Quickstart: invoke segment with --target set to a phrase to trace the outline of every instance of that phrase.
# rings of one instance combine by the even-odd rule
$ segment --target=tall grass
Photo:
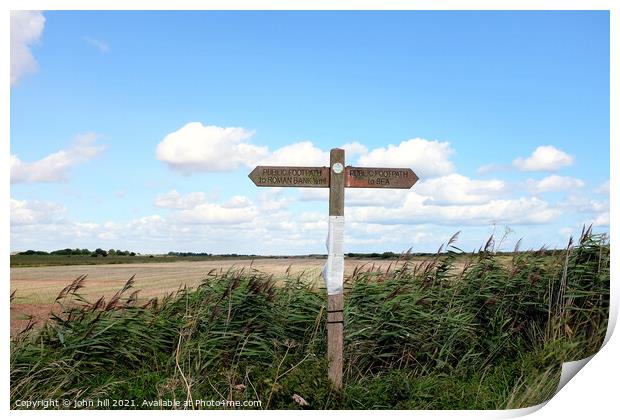
[[[587,228],[575,246],[556,252],[514,252],[512,259],[500,258],[492,251],[492,240],[477,253],[464,254],[450,240],[447,250],[422,263],[409,262],[407,256],[385,272],[369,267],[358,269],[345,283],[345,386],[341,393],[334,391],[327,379],[325,331],[326,299],[322,285],[306,283],[301,275],[277,279],[255,270],[212,271],[197,289],[181,288],[175,293],[143,303],[132,290],[133,278],[112,298],[89,303],[79,292],[88,283],[82,276],[59,293],[55,312],[44,326],[31,327],[11,340],[11,400],[76,399],[90,398],[134,399],[140,409],[143,400],[262,400],[262,408],[495,408],[512,408],[537,404],[551,397],[559,378],[560,362],[589,356],[600,348],[606,329],[609,300],[609,244],[605,236],[595,235]]]

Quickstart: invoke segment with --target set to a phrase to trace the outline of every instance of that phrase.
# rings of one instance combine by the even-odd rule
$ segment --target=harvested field
[[[140,295],[143,299],[158,296],[175,291],[181,286],[186,285],[190,287],[197,286],[211,270],[222,271],[234,268],[254,269],[265,273],[272,274],[276,277],[285,275],[288,269],[291,275],[301,275],[311,282],[319,279],[322,268],[325,263],[325,259],[290,258],[286,259],[217,261],[200,261],[165,263],[149,263],[114,265],[85,265],[38,267],[11,267],[11,291],[16,291],[16,302],[22,303],[41,304],[52,303],[60,290],[80,275],[87,275],[86,288],[81,292],[89,298],[111,295],[121,287],[130,276],[135,275],[135,288],[141,290]],[[395,261],[357,260],[348,260],[345,265],[346,274],[351,274],[356,267],[385,269],[390,265],[394,266]]]
[[[27,325],[26,315],[34,315],[36,319],[45,319],[58,293],[69,283],[81,275],[87,274],[86,285],[80,292],[89,300],[95,300],[102,296],[109,297],[122,287],[130,276],[135,275],[135,289],[140,290],[139,295],[140,301],[162,296],[184,286],[195,287],[205,278],[210,271],[225,271],[232,268],[254,269],[272,275],[276,278],[285,276],[287,269],[292,276],[302,275],[308,282],[319,281],[325,259],[303,258],[288,258],[286,259],[232,260],[224,261],[196,261],[161,263],[116,264],[108,265],[85,265],[34,267],[11,267],[11,292],[15,291],[15,297],[11,305],[11,331],[19,330]],[[385,269],[397,263],[393,261],[361,260],[346,260],[344,273],[349,276],[357,266],[366,269]]]

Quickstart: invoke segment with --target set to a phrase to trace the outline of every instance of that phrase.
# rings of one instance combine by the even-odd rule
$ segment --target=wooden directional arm
[[[258,187],[304,187],[325,188],[329,187],[329,167],[305,167],[283,166],[257,166],[248,176]]]
[[[356,167],[348,166],[345,170],[346,187],[351,188],[380,188],[403,189],[410,189],[418,180],[418,176],[409,168],[384,168]]]

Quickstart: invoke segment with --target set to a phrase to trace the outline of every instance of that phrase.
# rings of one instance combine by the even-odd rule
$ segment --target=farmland
[[[98,260],[99,264],[58,266],[54,260],[48,265],[50,258],[70,260],[70,258],[58,256],[25,256],[30,260],[27,266],[11,267],[11,291],[15,293],[11,308],[12,331],[27,324],[26,315],[36,314],[40,318],[48,314],[56,297],[62,288],[81,275],[86,275],[86,286],[82,291],[85,298],[96,299],[102,296],[111,297],[131,276],[135,278],[134,289],[139,290],[140,302],[172,293],[184,286],[197,287],[209,273],[240,269],[250,273],[259,272],[274,276],[275,280],[289,276],[299,276],[310,284],[317,284],[325,259],[315,258],[279,258],[245,259],[228,258],[224,259],[192,257],[187,259],[170,257],[163,257],[151,259],[136,263],[104,263],[109,259],[84,257],[88,260]],[[349,276],[356,268],[378,270],[403,264],[396,261],[351,259],[344,265]],[[158,262],[163,258],[167,262]]]
[[[128,256],[108,255],[105,257],[93,257],[89,255],[29,255],[17,254],[11,256],[10,262],[12,267],[31,267],[54,266],[83,265],[101,265],[153,263],[168,263],[194,261],[210,262],[213,261],[222,261],[225,265],[230,262],[247,259],[268,259],[273,257],[249,256],[238,256],[234,255],[226,256],[198,256],[152,255],[138,255]]]
[[[151,408],[149,401],[183,401],[192,409],[194,400],[260,400],[262,408],[306,408],[323,409],[349,408],[358,409],[485,409],[517,408],[541,403],[552,396],[558,382],[561,362],[590,356],[601,347],[607,325],[609,298],[609,244],[606,237],[585,232],[574,247],[553,253],[521,252],[508,257],[496,255],[485,246],[479,253],[465,254],[453,247],[430,258],[398,263],[388,261],[358,269],[349,260],[345,277],[345,358],[343,391],[333,390],[326,376],[325,291],[317,280],[322,260],[283,260],[279,266],[272,261],[236,261],[237,266],[198,267],[194,283],[187,264],[177,266],[184,275],[172,282],[165,281],[174,273],[160,271],[177,263],[154,265],[92,266],[98,270],[127,269],[108,279],[97,271],[72,279],[84,267],[71,267],[64,284],[58,278],[48,294],[40,296],[41,302],[55,301],[55,315],[45,325],[29,326],[13,335],[11,349],[11,403],[20,400],[123,398],[135,403],[130,408]],[[35,299],[25,286],[35,288],[38,281],[16,268],[12,285],[17,299]],[[161,297],[186,277],[188,286]],[[141,267],[146,271],[127,281],[126,274]],[[57,270],[55,276],[70,267],[41,267],[36,270]],[[147,282],[162,283],[151,288],[139,281],[142,274]],[[103,287],[113,280],[117,293]],[[67,286],[57,294],[60,283]]]

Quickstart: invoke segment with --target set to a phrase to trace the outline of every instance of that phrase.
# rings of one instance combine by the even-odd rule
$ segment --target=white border
[[[618,161],[618,128],[613,116],[618,116],[618,41],[619,7],[617,1],[537,0],[508,1],[496,0],[467,1],[463,0],[405,1],[392,0],[376,1],[363,0],[359,1],[318,0],[310,1],[248,1],[232,0],[224,2],[181,0],[173,2],[166,1],[102,0],[88,1],[20,1],[8,0],[2,11],[2,33],[4,38],[5,58],[9,49],[9,9],[73,10],[96,9],[137,10],[141,9],[158,10],[178,9],[187,10],[209,9],[216,10],[246,9],[251,10],[310,10],[314,9],[331,10],[487,10],[610,10],[611,42],[611,70],[610,74],[611,101],[610,105],[611,125],[611,148],[610,159],[615,165],[610,165],[611,191],[617,191]],[[612,336],[607,344],[577,376],[571,381],[542,409],[530,415],[532,419],[552,418],[581,419],[585,417],[594,418],[610,418],[610,413],[616,413],[619,406],[616,390],[618,383],[618,339]],[[0,256],[4,279],[10,279],[9,262],[9,149],[10,121],[8,112],[10,102],[9,63],[6,59],[1,69],[3,99],[2,126],[3,131],[0,164],[5,178],[0,189],[4,205],[0,206],[2,237]],[[391,411],[389,415],[416,419],[459,418],[497,418],[521,413],[502,411]],[[615,325],[618,310],[617,299],[617,250],[612,246],[612,309],[609,321]],[[83,417],[84,413],[76,412],[19,412],[11,411],[9,415],[17,417]],[[9,347],[7,342],[4,358],[4,389],[2,407],[8,411],[9,381]],[[251,415],[271,419],[290,415],[283,411],[269,411]],[[2,313],[5,335],[8,339],[9,310],[8,304]],[[208,415],[242,417],[248,413],[218,411]],[[611,214],[618,214],[617,195],[611,195]],[[356,417],[375,417],[383,414],[374,412],[355,412]],[[318,412],[302,412],[294,414],[301,417],[331,414]],[[148,413],[148,417],[175,415],[169,412]],[[89,417],[110,416],[105,412],[89,412]],[[616,237],[618,230],[614,223],[610,228],[612,238]],[[119,411],[118,416],[145,415]]]

